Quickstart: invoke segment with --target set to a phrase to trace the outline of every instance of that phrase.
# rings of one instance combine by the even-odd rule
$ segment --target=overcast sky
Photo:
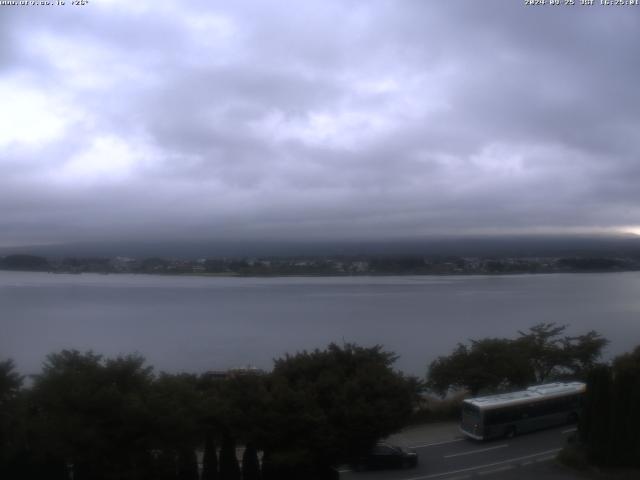
[[[88,6],[0,6],[0,246],[99,239],[304,238],[325,239],[418,237],[439,234],[640,231],[640,6],[524,6],[522,1],[327,0],[281,1],[172,1],[90,0]]]

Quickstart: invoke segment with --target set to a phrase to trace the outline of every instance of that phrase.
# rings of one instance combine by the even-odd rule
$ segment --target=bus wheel
[[[505,437],[508,438],[513,438],[516,436],[517,432],[517,430],[515,426],[512,426],[508,427],[505,433]]]

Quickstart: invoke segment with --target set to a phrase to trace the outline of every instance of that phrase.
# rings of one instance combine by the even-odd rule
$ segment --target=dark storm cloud
[[[409,236],[437,233],[603,231],[639,225],[640,98],[635,83],[640,73],[635,46],[640,38],[640,8],[574,7],[526,7],[517,2],[314,2],[288,7],[279,2],[191,2],[187,6],[114,0],[79,8],[3,8],[0,12],[0,224],[3,244],[105,238],[286,236],[327,238]]]

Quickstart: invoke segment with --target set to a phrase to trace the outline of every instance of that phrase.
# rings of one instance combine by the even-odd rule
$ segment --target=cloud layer
[[[640,75],[637,48],[640,37],[640,7],[525,7],[520,2],[306,1],[294,6],[278,1],[190,2],[140,2],[101,0],[83,7],[0,7],[0,245],[105,239],[186,238],[383,238],[437,234],[601,231],[640,224],[640,97],[636,83]]]

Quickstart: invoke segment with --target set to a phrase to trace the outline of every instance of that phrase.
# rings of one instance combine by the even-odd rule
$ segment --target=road
[[[345,469],[341,469],[341,480],[462,480],[476,478],[484,478],[495,480],[539,478],[568,479],[579,478],[567,471],[558,471],[552,462],[559,450],[565,445],[568,435],[575,431],[575,427],[566,426],[561,428],[557,428],[519,436],[511,439],[502,439],[484,442],[479,442],[451,435],[447,438],[439,441],[428,434],[428,426],[424,430],[423,442],[420,441],[420,435],[412,434],[407,446],[415,449],[419,456],[419,465],[416,469],[355,472]]]

